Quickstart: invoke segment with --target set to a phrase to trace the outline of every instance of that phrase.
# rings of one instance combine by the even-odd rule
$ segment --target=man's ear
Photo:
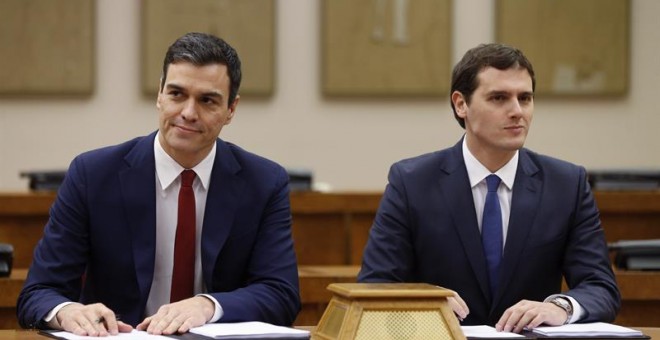
[[[229,114],[225,124],[226,125],[230,124],[235,114],[238,103],[240,99],[240,95],[236,95],[235,99],[229,107]]]
[[[160,103],[162,91],[161,88],[162,82],[163,80],[161,76],[159,79],[157,90],[158,88],[157,95],[157,100],[156,105],[157,109],[161,110],[161,105]]]
[[[454,91],[451,96],[451,99],[457,114],[460,118],[465,118],[467,114],[468,105],[466,100],[462,93],[458,91]]]

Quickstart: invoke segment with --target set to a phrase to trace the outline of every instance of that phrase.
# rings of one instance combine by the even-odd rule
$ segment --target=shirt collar
[[[161,184],[162,189],[165,190],[178,178],[181,172],[185,169],[166,153],[159,141],[160,130],[156,136],[154,142],[154,152],[157,177]],[[204,189],[208,190],[212,168],[214,163],[216,152],[216,143],[214,143],[212,148],[208,155],[198,164],[193,168]]]
[[[482,164],[479,161],[469,150],[466,142],[467,136],[464,136],[462,146],[463,156],[470,182],[471,188],[473,188],[492,173]],[[512,158],[501,168],[497,171],[495,173],[506,186],[510,190],[512,190],[517,169],[519,157],[519,151],[517,150]]]

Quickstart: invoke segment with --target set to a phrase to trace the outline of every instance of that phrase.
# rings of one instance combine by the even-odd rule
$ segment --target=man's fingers
[[[185,318],[187,318],[183,315],[179,315],[174,318],[172,314],[168,314],[159,319],[154,319],[152,321],[147,329],[147,333],[159,335],[160,334],[169,335],[177,333],[178,330],[184,326]]]
[[[158,335],[163,334],[163,331],[170,325],[171,321],[167,319],[163,318],[159,319],[156,319],[152,320],[152,321],[147,329],[147,333]]]
[[[103,318],[99,318],[97,317],[94,321],[93,319],[92,325],[97,336],[105,336],[109,335],[109,333],[106,327],[105,322]]]
[[[84,335],[91,336],[96,336],[100,335],[99,331],[97,330],[97,326],[93,320],[89,320],[87,316],[81,314],[74,320],[72,325],[68,325],[65,328],[71,327],[72,329],[70,331],[77,335],[86,336]]]
[[[469,313],[469,310],[466,303],[463,300],[456,292],[453,292],[455,296],[451,296],[447,298],[449,304],[452,309],[459,319],[461,321],[465,318],[466,318]]]
[[[527,328],[532,329],[537,327],[541,325],[544,321],[543,317],[541,315],[537,315],[534,319],[531,320],[527,326]]]
[[[129,332],[133,328],[129,325],[123,324],[121,331],[119,327],[116,316],[113,311],[108,308],[103,304],[99,303],[88,305],[84,305],[77,303],[72,303],[61,308],[57,313],[55,319],[57,323],[55,326],[64,330],[78,335],[97,336],[106,336],[110,334],[115,335],[120,331]]]
[[[102,313],[101,316],[96,318],[95,322],[101,325],[106,329],[108,333],[114,335],[118,334],[119,330],[118,328],[116,315],[109,309],[105,309]]]
[[[143,331],[147,330],[150,324],[153,317],[154,316],[150,316],[150,317],[145,318],[141,323],[136,326],[136,329],[142,331]]]
[[[560,325],[564,322],[566,313],[560,308],[550,303],[522,300],[513,306],[507,309],[499,320],[496,325],[496,331],[514,332],[518,333],[527,328],[535,328],[542,324],[553,325]]]
[[[467,316],[469,313],[469,309],[466,303],[460,296],[457,292],[454,292],[454,297],[464,312],[463,318],[467,317]]]
[[[130,325],[118,320],[117,322],[118,332],[121,333],[128,333],[132,331],[133,329],[134,328]]]
[[[166,328],[164,328],[163,333],[164,334],[168,335],[177,333],[181,329],[186,329],[183,333],[187,330],[185,324],[186,326],[186,320],[187,318],[183,315],[179,315],[174,319],[170,321]]]
[[[160,307],[158,311],[153,315],[145,319],[138,327],[139,330],[145,330],[149,333],[158,335],[163,334],[167,335],[187,332],[190,328],[203,325],[211,318],[214,310],[214,305],[212,301],[206,297],[194,297]]]
[[[516,333],[518,333],[522,332],[525,327],[528,327],[528,325],[533,319],[537,317],[537,314],[535,314],[528,310],[523,314],[522,314],[517,323],[513,326],[512,331]]]
[[[178,329],[177,331],[180,333],[184,333],[188,332],[191,328],[196,327],[192,324],[192,320],[190,319],[186,319]]]
[[[524,306],[524,301],[522,301],[507,309],[496,324],[496,330],[499,331],[511,332],[517,325],[526,309]]]

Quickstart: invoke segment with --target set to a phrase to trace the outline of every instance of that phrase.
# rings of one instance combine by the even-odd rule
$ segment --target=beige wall
[[[259,100],[243,98],[233,123],[222,132],[222,137],[289,167],[304,167],[313,170],[317,181],[328,183],[336,190],[383,190],[389,165],[400,159],[452,145],[461,137],[462,130],[454,120],[447,100],[414,99],[330,100],[321,97],[319,82],[319,17],[320,0],[278,0],[277,5],[277,77],[275,94],[271,98]],[[19,191],[27,188],[27,181],[18,177],[19,171],[66,168],[74,155],[89,149],[120,142],[137,135],[147,134],[158,126],[154,99],[141,96],[139,82],[139,2],[135,0],[97,0],[96,90],[89,99],[16,99],[0,98],[0,191]],[[660,1],[632,0],[630,91],[626,97],[611,99],[557,99],[539,98],[536,102],[535,118],[527,146],[537,151],[581,164],[589,168],[633,168],[660,169],[660,139],[657,132],[660,125],[660,111],[657,101],[660,96],[660,20]],[[493,40],[493,3],[485,0],[454,0],[454,61],[475,44]]]

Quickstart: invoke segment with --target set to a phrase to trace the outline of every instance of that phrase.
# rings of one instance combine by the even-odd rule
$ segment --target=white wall
[[[304,167],[314,170],[315,180],[328,183],[336,190],[381,191],[384,187],[389,166],[397,160],[452,145],[461,137],[462,130],[455,121],[447,100],[411,99],[325,100],[320,92],[319,14],[320,0],[277,0],[277,77],[275,94],[269,99],[252,100],[243,96],[233,123],[222,132],[222,137],[289,167]],[[158,124],[154,98],[144,98],[139,87],[139,0],[97,0],[96,59],[96,87],[93,97],[86,99],[16,99],[0,98],[0,191],[23,191],[28,183],[17,175],[21,170],[65,169],[75,155],[89,149],[116,143],[153,131]],[[540,152],[581,164],[589,168],[633,168],[660,169],[660,140],[657,131],[660,126],[660,110],[656,101],[660,95],[660,42],[658,38],[660,1],[632,0],[630,89],[628,96],[611,99],[537,99],[534,121],[527,146]],[[479,43],[493,40],[493,3],[485,0],[454,0],[453,58],[457,60],[465,51]]]

